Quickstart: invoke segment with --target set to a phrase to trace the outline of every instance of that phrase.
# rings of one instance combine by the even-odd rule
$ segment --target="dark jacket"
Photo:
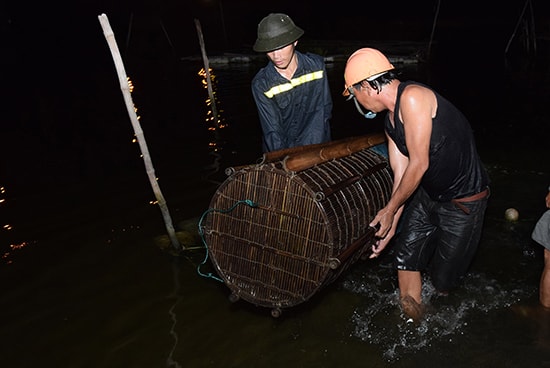
[[[331,140],[330,125],[332,106],[332,101],[323,57],[309,53],[303,54],[295,50],[298,61],[298,67],[291,82],[277,72],[275,66],[270,62],[256,74],[252,81],[252,91],[256,104],[263,133],[263,151],[266,152],[310,144],[323,143]]]

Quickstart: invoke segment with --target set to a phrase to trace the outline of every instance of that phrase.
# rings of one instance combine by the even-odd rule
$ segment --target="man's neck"
[[[290,62],[287,67],[283,69],[277,68],[276,69],[278,73],[288,80],[291,80],[294,75],[296,71],[298,66],[298,62],[297,58],[296,53],[294,53]]]

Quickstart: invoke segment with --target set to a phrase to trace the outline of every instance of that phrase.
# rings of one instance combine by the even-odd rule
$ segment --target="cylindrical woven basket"
[[[333,281],[346,269],[368,251],[374,240],[374,232],[369,223],[375,215],[389,200],[393,183],[387,158],[368,148],[338,158],[329,160],[297,172],[288,170],[284,165],[284,160],[245,166],[228,172],[229,176],[220,186],[211,200],[210,207],[221,211],[213,211],[205,218],[203,232],[211,260],[217,272],[232,292],[231,300],[243,299],[258,306],[271,308],[273,316],[278,316],[283,308],[291,307],[308,300],[323,287]],[[234,205],[245,201],[250,205]],[[222,211],[231,207],[232,211]]]

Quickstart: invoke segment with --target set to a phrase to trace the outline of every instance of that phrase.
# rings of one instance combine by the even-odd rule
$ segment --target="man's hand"
[[[389,211],[386,206],[380,210],[375,217],[371,222],[369,226],[377,228],[379,230],[375,234],[376,238],[384,239],[387,235],[390,230],[391,230],[394,219],[395,214],[393,211]]]
[[[379,256],[379,255],[387,245],[393,236],[395,231],[391,231],[394,218],[394,213],[384,208],[379,211],[373,220],[369,225],[377,230],[374,235],[378,239],[372,247],[372,253],[368,258],[375,258]]]

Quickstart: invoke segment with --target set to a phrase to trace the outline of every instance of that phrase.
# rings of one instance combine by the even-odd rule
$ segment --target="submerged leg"
[[[424,307],[421,296],[422,284],[421,275],[419,271],[414,271],[398,270],[398,278],[400,293],[400,303],[404,313],[415,321],[419,321],[423,316],[425,308]]]

